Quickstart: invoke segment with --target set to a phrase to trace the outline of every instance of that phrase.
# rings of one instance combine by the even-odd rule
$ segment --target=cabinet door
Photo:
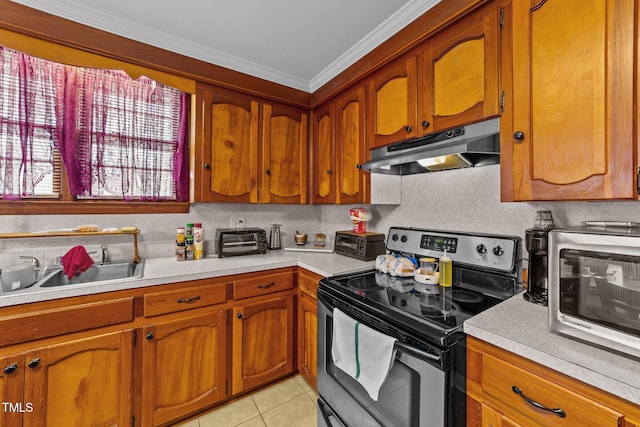
[[[365,91],[362,85],[341,95],[336,102],[336,203],[340,204],[363,203],[369,203],[370,174],[357,167],[367,160],[367,151],[365,137]]]
[[[613,0],[545,0],[513,2],[513,122],[504,121],[501,133],[508,161],[502,165],[503,199],[526,200],[599,199],[635,198],[634,179],[634,34],[634,2]]]
[[[291,203],[302,204],[306,203],[307,187],[307,146],[308,142],[307,115],[299,111],[276,105],[263,104],[262,162],[263,168],[261,175],[262,189],[260,196],[262,203]]]
[[[164,424],[210,405],[226,397],[226,310],[214,309],[181,318],[154,324],[143,328],[142,351],[142,385],[143,425],[147,426]]]
[[[298,312],[298,370],[314,388],[316,388],[317,372],[317,300],[301,292],[299,297]]]
[[[313,141],[311,161],[312,165],[312,189],[311,202],[314,204],[330,204],[334,203],[335,193],[335,153],[334,149],[335,141],[335,123],[334,119],[335,109],[335,104],[331,102],[324,105],[313,112]]]
[[[383,68],[370,79],[367,84],[368,101],[367,114],[367,135],[369,148],[375,148],[415,137],[417,133],[416,125],[417,119],[417,60],[416,56],[410,56]]]
[[[18,426],[22,425],[23,410],[28,411],[32,406],[27,407],[27,402],[23,399],[25,356],[24,352],[17,354],[6,356],[0,358],[0,401],[4,406],[0,410],[0,426],[7,427]]]
[[[499,9],[493,6],[489,11],[473,16],[458,23],[429,41],[422,57],[424,77],[421,104],[421,130],[424,134],[478,121],[499,115]]]
[[[293,328],[294,313],[293,308],[293,295],[248,304],[234,308],[233,337],[233,360],[232,364],[233,390],[234,394],[266,383],[293,371],[293,343],[294,339]]]
[[[63,343],[37,349],[27,352],[26,357],[24,401],[33,405],[33,411],[24,415],[23,426],[93,426],[130,425],[132,417],[132,365],[133,361],[132,346],[133,339],[132,330],[127,330]]]
[[[202,161],[194,167],[200,172],[202,185],[201,197],[202,201],[244,202],[258,202],[258,187],[257,187],[259,143],[258,127],[259,123],[259,104],[250,98],[221,91],[201,90],[202,114],[197,118],[202,120]]]

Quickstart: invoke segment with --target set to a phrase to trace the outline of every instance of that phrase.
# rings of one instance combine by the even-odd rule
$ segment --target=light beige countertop
[[[627,400],[640,405],[640,360],[625,356],[563,336],[550,332],[547,326],[548,308],[525,301],[521,293],[475,316],[465,322],[464,331],[469,335],[552,369]]]
[[[375,265],[375,261],[365,262],[333,253],[292,252],[280,250],[281,251],[270,251],[265,254],[218,258],[214,255],[201,260],[177,262],[174,257],[150,258],[145,259],[143,278],[118,280],[91,284],[73,284],[52,288],[27,289],[0,294],[0,307],[85,295],[186,281],[219,277],[281,268],[298,266],[323,276],[331,276],[371,268]]]

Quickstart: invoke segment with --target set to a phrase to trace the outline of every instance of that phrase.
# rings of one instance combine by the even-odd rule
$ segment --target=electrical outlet
[[[230,227],[233,228],[239,229],[247,227],[246,226],[246,217],[232,217],[230,220]]]

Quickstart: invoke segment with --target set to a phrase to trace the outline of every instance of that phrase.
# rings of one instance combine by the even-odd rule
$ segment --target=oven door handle
[[[440,362],[442,358],[438,355],[431,354],[417,348],[410,346],[399,341],[396,341],[395,348],[399,350],[404,353],[406,353],[420,359],[424,360],[428,360],[438,362]]]

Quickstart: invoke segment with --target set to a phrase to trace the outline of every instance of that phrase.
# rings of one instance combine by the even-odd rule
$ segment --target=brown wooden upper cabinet
[[[416,137],[418,135],[417,124],[417,55],[411,55],[399,59],[378,71],[367,81],[367,133],[369,149],[380,147],[396,142]]]
[[[262,121],[262,169],[259,174],[261,183],[260,202],[265,203],[295,203],[302,204],[306,203],[307,169],[308,121],[308,115],[297,110],[277,105],[263,104]]]
[[[504,70],[508,73],[512,58],[513,79],[512,98],[512,120],[504,120],[510,113],[506,113],[501,124],[502,200],[632,199],[636,197],[634,160],[635,156],[634,133],[634,65],[636,49],[634,37],[635,2],[622,0],[594,0],[586,2],[579,0],[513,1],[512,48],[505,50]]]
[[[373,75],[367,83],[368,97],[367,126],[367,136],[370,149],[448,129],[499,115],[500,92],[499,75],[500,29],[500,7],[492,5],[449,27],[428,40],[421,46],[406,56],[384,67]]]
[[[313,121],[312,180],[312,202],[316,204],[325,203],[347,204],[352,203],[368,203],[370,195],[369,189],[370,181],[370,176],[357,166],[366,161],[367,152],[365,140],[365,90],[363,84],[342,93],[337,100],[325,104],[314,111]]]
[[[500,9],[495,5],[465,19],[440,33],[426,43],[422,55],[423,83],[419,106],[420,130],[425,134],[479,121],[486,118],[500,115],[499,105],[500,93],[499,76],[500,27]]]
[[[196,126],[198,131],[195,158],[194,183],[194,201],[213,202],[290,203],[306,203],[307,130],[307,114],[293,108],[262,102],[247,95],[221,89],[202,86],[196,91],[200,101],[197,106]]]

